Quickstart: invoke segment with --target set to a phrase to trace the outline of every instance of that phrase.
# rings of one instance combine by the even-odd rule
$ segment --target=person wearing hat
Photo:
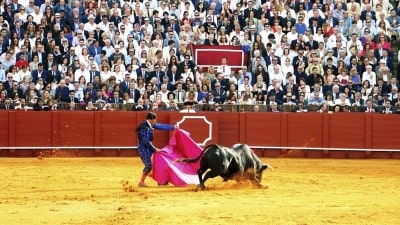
[[[196,110],[192,107],[194,107],[194,103],[190,101],[187,101],[183,103],[184,107],[182,110],[179,111],[182,113],[196,113]]]
[[[177,22],[177,18],[176,15],[178,14],[174,14],[172,11],[171,14],[171,15],[169,19],[169,23],[168,27],[171,27],[173,31],[175,31],[178,35],[180,32],[180,25],[178,21]],[[174,5],[173,3],[172,5]]]
[[[197,9],[194,13],[194,16],[193,21],[191,25],[194,27],[197,26],[202,25],[204,21],[203,22],[203,17],[200,16],[200,12],[197,11]],[[197,22],[199,23],[196,23]]]
[[[137,77],[142,77],[145,81],[145,83],[148,83],[150,81],[151,77],[146,64],[144,63],[142,63],[138,69],[137,67],[136,74],[137,72]]]
[[[65,24],[66,26],[66,22],[65,20],[67,19],[63,18],[63,15],[59,12],[58,12],[54,14],[54,20],[51,22],[50,27],[54,27],[55,24],[58,24],[61,31],[62,29],[63,31]]]
[[[147,31],[147,33],[152,34],[153,32],[153,25],[151,25],[150,20],[150,18],[146,17],[143,19],[144,23],[140,28],[140,30],[144,31],[142,30],[144,30],[145,34]]]
[[[235,21],[238,21],[239,27],[240,25],[241,30],[245,27],[246,23],[244,18],[243,17],[240,13],[240,12],[239,8],[240,10],[241,5],[239,2],[237,5],[237,9],[233,10],[233,13],[230,19],[230,24],[234,24]]]
[[[145,180],[148,175],[152,170],[153,166],[151,158],[153,153],[161,151],[152,143],[154,136],[154,129],[161,130],[170,131],[178,128],[178,126],[176,125],[157,123],[157,114],[154,112],[149,112],[146,116],[145,120],[141,123],[140,123],[136,129],[137,136],[138,142],[138,147],[137,145],[139,155],[141,159],[144,164],[143,172],[140,180],[138,184],[141,187],[147,187]]]
[[[88,32],[88,33],[92,31],[96,30],[97,23],[96,25],[95,20],[95,16],[93,14],[89,14],[87,18],[88,18],[88,22],[86,24],[85,22],[84,29],[84,30]]]
[[[122,52],[121,54],[120,47],[119,43],[118,45],[117,43],[114,47],[114,53],[112,53],[109,59],[111,63],[111,64],[115,64],[114,63],[117,58],[120,58],[123,63],[125,60],[125,56]]]

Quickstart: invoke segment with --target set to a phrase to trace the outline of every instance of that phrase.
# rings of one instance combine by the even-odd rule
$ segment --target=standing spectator
[[[219,67],[218,65],[217,72],[218,72],[222,73],[225,81],[228,82],[229,79],[231,74],[231,67],[227,64],[228,62],[226,57],[223,57],[221,61],[221,65]]]

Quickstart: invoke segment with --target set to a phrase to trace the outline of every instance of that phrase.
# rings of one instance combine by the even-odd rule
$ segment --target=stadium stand
[[[170,0],[119,1],[107,0],[68,1],[32,0],[27,1],[7,0],[1,2],[0,11],[1,34],[0,39],[0,109],[5,110],[126,110],[181,110],[185,102],[192,102],[194,111],[261,112],[307,112],[312,111],[329,112],[377,112],[387,114],[400,113],[400,103],[398,57],[398,42],[400,31],[400,12],[395,1],[383,0],[360,1],[356,0],[296,1],[274,0]],[[207,51],[197,55],[197,50],[205,47]],[[248,60],[241,60],[242,55]]]

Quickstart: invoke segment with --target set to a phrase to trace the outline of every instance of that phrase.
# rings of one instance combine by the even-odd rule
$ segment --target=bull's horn
[[[263,164],[263,166],[266,166],[266,169],[269,169],[273,171],[274,169],[271,165],[267,164]]]

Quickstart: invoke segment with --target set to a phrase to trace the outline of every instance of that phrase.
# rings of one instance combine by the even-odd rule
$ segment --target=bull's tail
[[[197,157],[193,158],[181,158],[174,160],[177,162],[183,162],[192,163],[196,162],[201,159],[205,152],[212,148],[217,147],[217,145],[215,144],[210,144],[212,145],[208,145]]]

